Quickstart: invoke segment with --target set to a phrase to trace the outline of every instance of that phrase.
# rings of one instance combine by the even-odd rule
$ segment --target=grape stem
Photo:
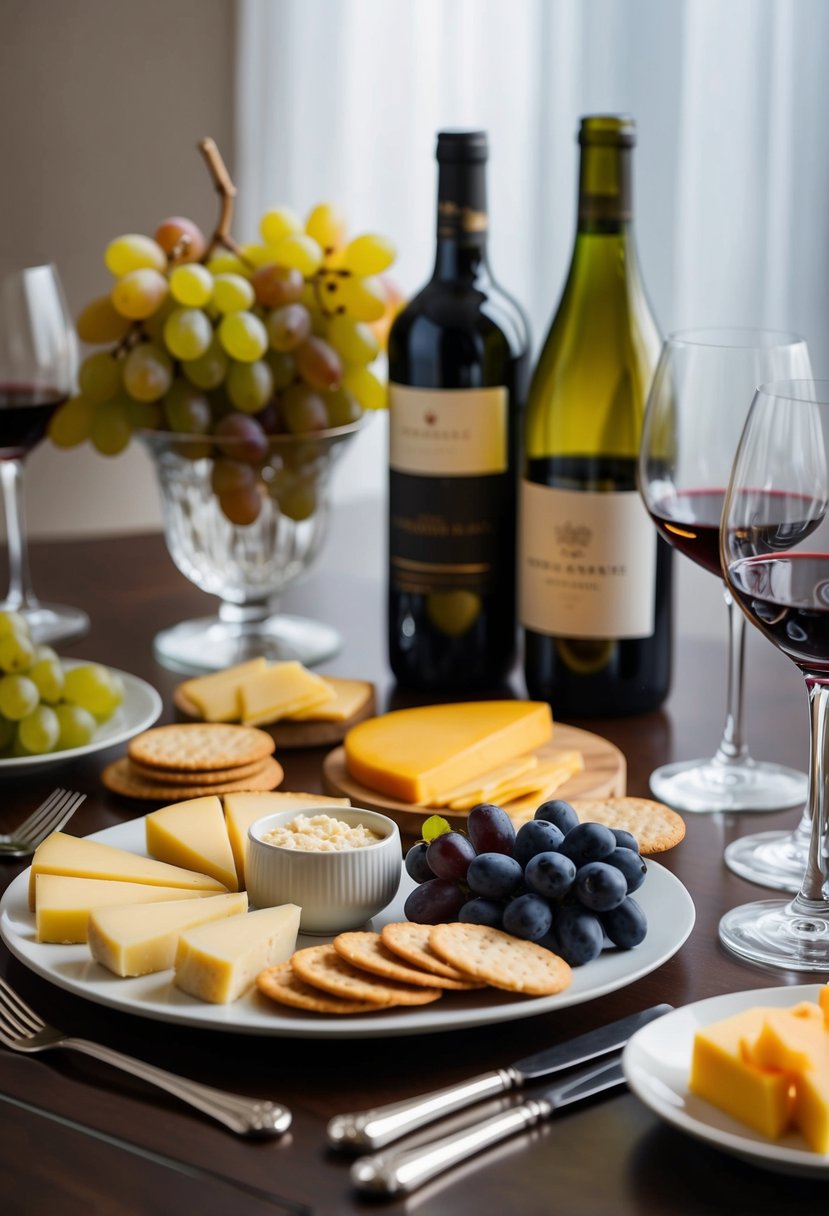
[[[199,141],[198,147],[206,163],[208,170],[221,199],[219,220],[202,259],[203,263],[209,258],[217,246],[224,247],[233,253],[248,266],[253,265],[243,253],[240,247],[231,234],[231,230],[235,200],[237,191],[217,146],[212,137],[206,137]]]

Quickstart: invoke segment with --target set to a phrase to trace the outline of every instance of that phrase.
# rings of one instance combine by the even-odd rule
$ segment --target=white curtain
[[[637,239],[645,282],[663,331],[694,325],[738,324],[793,329],[808,337],[815,374],[829,375],[829,88],[824,54],[829,44],[829,4],[824,0],[241,0],[238,47],[237,180],[240,192],[238,232],[252,235],[262,209],[285,202],[302,211],[321,199],[342,204],[356,230],[381,230],[396,240],[401,255],[392,273],[406,293],[429,277],[433,257],[435,189],[434,138],[440,127],[484,127],[490,134],[491,261],[496,277],[525,305],[537,349],[545,333],[566,273],[575,225],[578,117],[586,112],[628,112],[638,120],[635,187]],[[380,495],[384,485],[384,424],[378,419],[349,455],[350,475],[337,478],[341,496]]]

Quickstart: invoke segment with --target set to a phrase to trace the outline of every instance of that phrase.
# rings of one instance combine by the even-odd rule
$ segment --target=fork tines
[[[44,1023],[27,1004],[10,986],[7,982],[0,977],[0,1032],[5,1031],[8,1035],[29,1036],[43,1029]]]
[[[28,840],[34,847],[52,832],[58,830],[65,824],[85,798],[85,794],[58,788],[18,827],[14,834],[19,839]]]

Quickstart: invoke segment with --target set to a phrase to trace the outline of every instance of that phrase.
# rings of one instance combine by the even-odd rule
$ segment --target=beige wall
[[[166,214],[186,214],[210,228],[215,214],[215,195],[195,145],[207,133],[215,138],[233,170],[233,90],[235,7],[232,0],[6,0],[0,6],[0,147],[3,183],[0,199],[0,270],[47,261],[57,263],[73,314],[89,299],[106,291],[109,276],[101,258],[107,241],[125,231],[150,232]],[[62,535],[114,530],[137,530],[159,524],[159,509],[151,467],[136,445],[117,459],[104,459],[87,448],[60,453],[46,442],[31,457],[25,483],[30,534]]]

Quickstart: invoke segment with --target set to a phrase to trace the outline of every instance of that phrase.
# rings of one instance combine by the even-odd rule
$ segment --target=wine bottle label
[[[524,480],[521,486],[519,543],[520,615],[522,626],[537,633],[574,638],[615,639],[650,637],[654,631],[654,618],[657,534],[637,491],[595,493],[564,490]]]
[[[514,514],[512,479],[509,474],[508,427],[508,395],[506,387],[465,390],[426,390],[391,384],[390,389],[390,573],[392,586],[398,591],[426,595],[449,589],[464,589],[481,595],[492,591],[505,557],[513,552],[512,522]]]

